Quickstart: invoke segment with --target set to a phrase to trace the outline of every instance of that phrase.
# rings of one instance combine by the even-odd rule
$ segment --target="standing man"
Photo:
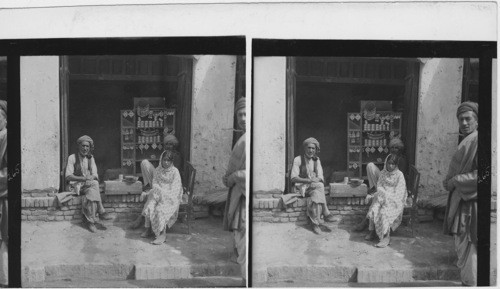
[[[246,133],[243,133],[234,146],[230,157],[228,167],[226,173],[223,178],[223,183],[229,190],[226,202],[223,223],[224,230],[233,231],[235,251],[237,253],[237,262],[241,267],[241,272],[244,284],[246,287],[246,166],[246,139]],[[243,97],[236,102],[235,109],[239,129],[246,132],[246,99]]]
[[[460,267],[462,284],[468,286],[476,286],[477,282],[477,158],[478,136],[478,104],[474,102],[464,102],[458,107],[456,116],[458,120],[460,133],[464,138],[460,143],[452,158],[447,175],[443,182],[444,188],[449,192],[444,222],[444,233],[454,236],[455,242],[455,247],[458,257],[457,266]]]
[[[78,194],[82,194],[82,205],[83,221],[87,224],[88,228],[91,232],[97,232],[96,224],[100,224],[98,219],[108,220],[112,218],[106,213],[102,204],[99,187],[97,168],[92,152],[94,148],[94,142],[89,136],[85,135],[77,139],[78,148],[78,152],[69,156],[65,173],[66,179],[72,189]]]

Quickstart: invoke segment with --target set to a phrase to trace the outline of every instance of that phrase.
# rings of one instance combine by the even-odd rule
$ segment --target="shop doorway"
[[[401,138],[405,144],[405,153],[410,164],[415,164],[416,125],[418,97],[419,62],[415,59],[348,58],[312,57],[289,57],[287,63],[287,167],[290,168],[294,157],[302,152],[302,141],[309,137],[316,137],[322,146],[320,156],[325,175],[325,180],[328,184],[332,172],[346,172],[349,168],[349,155],[348,113],[353,112],[362,113],[361,102],[368,101],[390,103],[389,109],[383,109],[402,114],[401,125]],[[366,176],[366,163],[360,162],[362,176]]]
[[[118,56],[64,56],[60,58],[61,118],[61,168],[64,169],[68,156],[77,150],[76,139],[82,135],[88,135],[92,137],[96,147],[94,154],[98,167],[98,173],[101,181],[107,170],[119,169],[123,167],[124,130],[122,117],[123,111],[133,112],[138,102],[144,107],[166,109],[175,111],[175,123],[172,132],[178,138],[180,143],[179,150],[184,161],[189,161],[190,157],[192,62],[192,57],[155,55],[120,55]],[[132,172],[140,176],[140,165],[141,157],[137,154],[130,158],[135,168]],[[159,136],[154,140],[156,150],[161,154],[161,148],[156,147],[162,141]],[[137,136],[134,136],[134,146],[138,147]],[[159,126],[157,120],[154,125]],[[133,140],[132,136],[126,140]],[[135,126],[136,121],[130,125]]]

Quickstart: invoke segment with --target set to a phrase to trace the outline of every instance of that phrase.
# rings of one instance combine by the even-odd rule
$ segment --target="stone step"
[[[459,269],[451,266],[433,267],[401,268],[397,269],[393,268],[378,268],[378,269],[350,266],[327,266],[309,265],[307,266],[273,266],[266,268],[258,265],[259,269],[253,271],[253,282],[258,283],[295,282],[300,280],[300,282],[334,282],[341,283],[354,282],[358,284],[385,283],[405,283],[420,281],[436,280],[455,281],[459,280]]]
[[[252,283],[252,287],[260,288],[263,287],[300,287],[304,288],[309,287],[322,288],[320,287],[335,288],[353,287],[362,288],[368,288],[407,287],[456,287],[461,286],[461,282],[457,281],[430,280],[424,281],[420,281],[397,283],[361,283],[326,281],[306,281],[298,280],[296,281],[288,280],[284,281],[261,283]]]
[[[241,276],[239,265],[234,263],[221,263],[219,264],[198,264],[178,266],[174,265],[161,265],[163,266],[144,264],[77,264],[73,265],[69,264],[53,265],[38,268],[28,267],[23,268],[22,276],[23,284],[32,284],[42,282],[49,282],[66,279],[90,279],[107,281],[114,280],[148,280],[161,279],[165,280],[176,279],[186,279],[202,277],[236,277]]]
[[[28,287],[49,288],[82,288],[86,287],[95,288],[194,288],[199,287],[206,288],[213,287],[217,288],[226,287],[243,287],[241,277],[194,277],[187,279],[175,279],[131,280],[95,280],[87,278],[67,278],[42,282],[30,283]]]

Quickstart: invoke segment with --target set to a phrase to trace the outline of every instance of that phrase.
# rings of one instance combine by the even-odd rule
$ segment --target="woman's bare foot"
[[[143,221],[143,217],[141,214],[139,217],[130,224],[129,229],[136,229],[140,227],[142,225]]]
[[[372,241],[376,239],[377,237],[375,230],[371,230],[365,237],[365,240],[370,241]]]
[[[152,244],[157,245],[163,244],[166,240],[166,233],[164,232],[162,232],[155,240],[151,242]]]
[[[142,238],[149,238],[153,233],[151,229],[152,228],[146,228],[146,229],[141,235]]]
[[[383,238],[376,246],[376,247],[380,248],[384,248],[388,246],[389,244],[390,246],[390,235],[388,232]]]

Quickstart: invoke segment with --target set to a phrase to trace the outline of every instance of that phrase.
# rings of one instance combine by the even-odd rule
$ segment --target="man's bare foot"
[[[159,235],[161,236],[158,236],[155,240],[151,242],[152,244],[157,245],[163,244],[166,240],[166,233],[164,232]]]
[[[142,238],[149,238],[153,233],[151,229],[152,228],[146,228],[146,229],[141,235]]]

